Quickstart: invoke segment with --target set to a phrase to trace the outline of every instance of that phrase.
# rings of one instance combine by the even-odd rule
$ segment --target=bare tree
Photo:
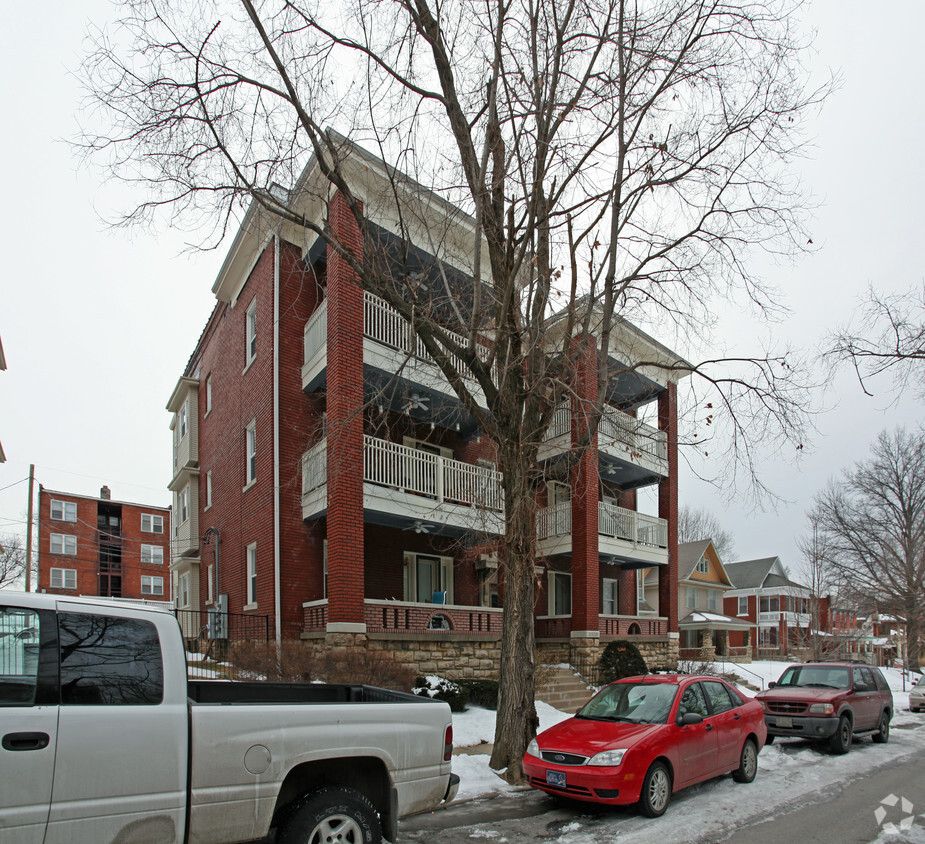
[[[712,513],[704,508],[698,508],[685,505],[679,508],[678,519],[678,542],[689,542],[707,539],[711,539],[715,550],[721,559],[731,563],[734,552],[734,535],[722,527],[718,518]]]
[[[18,581],[25,574],[26,560],[26,554],[21,537],[12,535],[0,537],[0,587],[10,586]]]
[[[351,266],[360,287],[385,300],[409,325],[498,453],[503,475],[505,530],[499,554],[505,590],[499,713],[491,765],[519,781],[523,754],[535,729],[533,625],[536,491],[543,478],[537,451],[554,410],[571,397],[576,377],[590,377],[595,398],[583,402],[576,457],[594,436],[611,380],[619,368],[698,376],[699,421],[730,436],[728,482],[740,471],[756,487],[755,450],[759,439],[799,449],[806,430],[806,378],[785,351],[735,359],[655,360],[614,345],[623,320],[682,337],[704,337],[717,301],[737,301],[770,315],[779,304],[745,263],[752,248],[791,253],[804,247],[803,198],[787,167],[801,149],[803,125],[828,89],[807,90],[800,61],[807,42],[793,30],[795,2],[768,0],[731,5],[693,0],[655,0],[644,5],[616,0],[449,2],[356,0],[345,6],[293,0],[241,0],[241,4],[190,0],[137,0],[128,4],[115,33],[97,35],[82,73],[102,123],[81,138],[87,153],[115,176],[142,184],[151,193],[121,221],[142,224],[161,217],[206,225],[200,243],[213,246],[242,212],[280,226],[286,237],[307,248],[317,237]],[[466,274],[465,293],[445,275],[443,284],[422,286],[412,273],[389,270],[415,243]],[[365,238],[363,260],[325,224],[330,196],[342,201]],[[388,220],[399,244],[382,248],[368,222],[373,215]],[[365,173],[372,169],[387,188],[371,194]],[[590,373],[579,364],[591,338],[594,354]],[[361,143],[373,150],[385,167],[362,155]]]
[[[854,594],[865,598],[869,604],[906,619],[910,665],[919,666],[922,621],[925,604],[925,434],[921,431],[910,433],[901,428],[891,433],[880,433],[870,458],[858,462],[817,496],[812,516],[821,537],[820,558],[833,575],[851,586]]]
[[[871,285],[859,308],[861,315],[859,320],[830,336],[826,355],[837,363],[846,362],[852,366],[865,393],[871,394],[868,388],[870,380],[881,374],[889,373],[893,375],[894,388],[898,390],[909,384],[913,385],[920,396],[925,395],[925,282],[919,288],[900,293],[884,294]]]

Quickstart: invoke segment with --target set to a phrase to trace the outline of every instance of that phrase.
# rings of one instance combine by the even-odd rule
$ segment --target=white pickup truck
[[[145,844],[242,842],[273,835],[283,844],[315,844],[332,841],[368,844],[397,838],[397,819],[454,798],[460,780],[451,771],[452,730],[449,706],[412,695],[357,685],[307,685],[210,681],[188,682],[183,640],[176,620],[169,612],[87,599],[0,591],[0,840],[5,844],[103,844]]]

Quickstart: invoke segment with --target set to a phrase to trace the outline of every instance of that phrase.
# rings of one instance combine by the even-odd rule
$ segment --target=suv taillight
[[[444,754],[443,758],[445,762],[451,760],[453,745],[453,733],[452,724],[446,728],[444,750]]]

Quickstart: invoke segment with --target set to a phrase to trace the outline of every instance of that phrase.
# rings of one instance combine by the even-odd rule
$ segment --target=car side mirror
[[[688,712],[678,718],[677,722],[679,726],[686,726],[699,724],[703,722],[703,716],[698,713],[692,712]]]
[[[775,681],[770,681],[768,684],[768,689],[773,688],[777,686],[779,684]]]

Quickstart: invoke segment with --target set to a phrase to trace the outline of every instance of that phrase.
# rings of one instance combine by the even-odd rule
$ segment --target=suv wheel
[[[877,732],[872,735],[873,742],[883,744],[888,743],[890,730],[889,723],[889,713],[885,710],[881,716]]]
[[[837,729],[835,733],[829,740],[829,746],[832,752],[836,754],[842,754],[847,753],[850,747],[852,738],[852,724],[851,720],[848,716],[844,715],[840,717]]]

